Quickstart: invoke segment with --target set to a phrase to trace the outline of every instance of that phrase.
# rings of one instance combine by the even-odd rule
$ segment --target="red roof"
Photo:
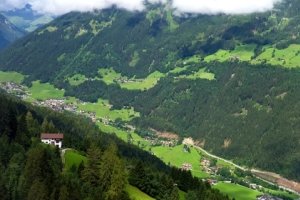
[[[41,139],[63,139],[64,137],[64,135],[60,133],[42,133],[41,135]]]

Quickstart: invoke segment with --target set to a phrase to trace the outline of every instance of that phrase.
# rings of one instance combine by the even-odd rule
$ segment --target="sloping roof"
[[[64,137],[64,135],[60,133],[42,133],[41,135],[41,139],[63,139]]]

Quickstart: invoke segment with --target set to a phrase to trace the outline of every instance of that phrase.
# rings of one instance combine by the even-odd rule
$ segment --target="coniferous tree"
[[[117,147],[114,145],[110,145],[107,150],[103,153],[103,155],[101,159],[101,163],[99,172],[100,187],[103,193],[103,196],[105,200],[112,200],[121,198],[124,190],[127,183],[127,179],[125,171],[125,166],[123,162],[117,155]]]
[[[101,155],[101,151],[97,146],[93,145],[88,149],[87,154],[87,163],[83,170],[81,172],[81,179],[83,182],[83,191],[84,195],[89,197],[90,198],[96,198],[97,195],[99,191],[100,182],[99,177],[100,163]]]

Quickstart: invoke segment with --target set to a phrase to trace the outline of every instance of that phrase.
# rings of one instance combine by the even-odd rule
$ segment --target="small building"
[[[62,148],[62,143],[64,136],[63,134],[59,133],[42,133],[41,136],[41,140],[43,143],[52,145],[56,146],[60,148]]]
[[[185,171],[189,171],[192,170],[192,165],[189,163],[183,163],[181,167],[181,170]]]
[[[284,200],[282,198],[276,197],[270,195],[264,194],[265,195],[261,195],[257,197],[257,200]]]

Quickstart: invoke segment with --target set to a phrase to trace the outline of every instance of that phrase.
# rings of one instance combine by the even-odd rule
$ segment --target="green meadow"
[[[128,109],[124,109],[118,110],[112,109],[112,107],[107,100],[99,99],[97,103],[86,103],[78,105],[80,110],[95,112],[97,117],[102,118],[110,119],[110,120],[114,121],[119,118],[120,119],[123,121],[129,121],[136,117],[139,117],[139,113],[135,112],[133,108]]]
[[[295,68],[300,67],[300,45],[296,44],[293,44],[288,47],[284,49],[280,49],[280,50],[273,47],[265,47],[262,52],[257,58],[251,62],[254,64],[258,64],[262,62],[265,62],[271,65],[278,65],[289,68]]]
[[[0,71],[0,82],[12,82],[20,84],[23,80],[24,80],[25,76],[19,73],[15,72],[8,72]]]
[[[171,147],[166,147],[162,146],[152,147],[152,151],[153,153],[167,164],[178,167],[181,167],[183,163],[188,163],[192,165],[192,174],[200,178],[205,178],[209,177],[209,175],[202,171],[201,167],[200,166],[200,162],[201,156],[196,149],[192,148],[190,148],[191,152],[185,152],[183,149],[183,145],[177,145],[179,146]]]
[[[186,193],[180,190],[179,191],[179,200],[185,200],[186,198],[185,197]]]
[[[42,83],[39,81],[34,81],[33,83],[32,81],[32,85],[29,89],[29,90],[31,94],[31,98],[38,100],[56,99],[62,99],[64,96],[64,91],[56,88],[52,85],[48,83]]]
[[[256,198],[257,196],[262,194],[262,193],[243,186],[231,183],[227,183],[221,182],[219,183],[212,188],[218,189],[223,193],[228,195],[229,197],[234,198],[237,200],[256,200]]]
[[[177,67],[170,71],[168,72],[172,74],[177,74],[186,70],[187,68],[187,66],[183,66],[185,67]]]
[[[206,71],[206,68],[202,68],[200,69],[199,70],[199,71],[187,76],[183,75],[185,76],[179,76],[179,78],[183,78],[192,80],[201,79],[211,80],[215,80],[215,74],[211,73]]]
[[[155,199],[151,197],[145,193],[140,190],[136,187],[129,185],[126,186],[126,191],[127,191],[131,200],[153,200]]]
[[[64,164],[65,169],[69,170],[73,166],[75,166],[77,168],[80,164],[82,162],[86,163],[87,159],[86,157],[78,153],[77,151],[73,150],[66,150],[64,157]]]
[[[98,70],[98,72],[101,76],[101,80],[105,82],[108,85],[116,83],[117,80],[123,77],[122,76],[121,74],[116,72],[114,69],[110,68],[102,68]]]
[[[231,59],[237,59],[241,61],[251,61],[251,60],[254,55],[254,51],[256,47],[256,45],[252,44],[246,44],[248,45],[243,45],[235,46],[237,47],[233,50],[220,50],[215,53],[204,58],[205,61],[208,62],[217,61],[222,62],[227,61]]]
[[[125,142],[128,142],[128,138],[131,137],[133,144],[138,145],[143,149],[147,150],[149,150],[144,148],[151,146],[150,145],[147,141],[146,142],[143,138],[133,131],[128,131],[122,130],[113,126],[104,124],[105,123],[98,122],[97,124],[100,130],[103,132],[110,134],[114,134],[119,138]]]
[[[165,77],[165,74],[161,73],[157,71],[154,72],[146,77],[145,79],[131,79],[127,82],[121,83],[120,86],[125,89],[132,90],[147,90],[155,86],[161,78]]]
[[[78,74],[73,75],[75,76],[70,77],[67,79],[70,85],[75,86],[77,86],[85,82],[87,79],[85,76],[86,75]]]
[[[97,72],[99,73],[101,77],[100,79],[106,83],[107,85],[114,84],[119,84],[121,88],[131,90],[146,90],[151,88],[155,86],[160,79],[161,78],[165,76],[166,75],[157,71],[156,71],[146,77],[147,78],[141,79],[129,78],[125,76],[123,76],[119,73],[117,73],[114,69],[110,68],[102,68]]]

